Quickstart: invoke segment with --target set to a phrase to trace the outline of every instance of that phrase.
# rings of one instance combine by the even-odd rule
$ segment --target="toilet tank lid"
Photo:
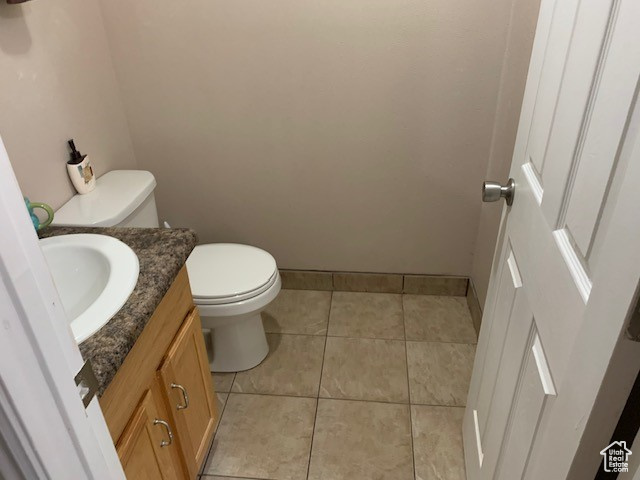
[[[78,194],[73,197],[56,212],[52,224],[60,226],[115,226],[124,220],[153,193],[156,183],[154,176],[150,172],[133,170],[114,170],[103,175],[96,180],[96,187],[92,192],[82,195]]]

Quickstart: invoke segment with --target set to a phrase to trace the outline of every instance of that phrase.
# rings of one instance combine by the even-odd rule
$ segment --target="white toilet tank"
[[[64,226],[81,226],[104,227],[120,226],[125,227],[158,227],[159,225],[154,193],[156,182],[154,177],[150,172],[133,170],[114,170],[103,175],[97,179],[95,188],[92,192],[83,195],[77,194],[59,209],[55,213],[53,225]]]

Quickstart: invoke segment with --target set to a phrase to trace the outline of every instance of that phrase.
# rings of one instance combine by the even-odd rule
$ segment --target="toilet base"
[[[260,364],[268,354],[269,349],[261,317],[259,313],[231,321],[208,329],[207,318],[203,317],[203,332],[208,341],[207,349],[211,372],[236,372],[250,369]]]

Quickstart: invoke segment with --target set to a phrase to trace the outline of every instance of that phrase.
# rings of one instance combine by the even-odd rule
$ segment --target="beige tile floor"
[[[461,425],[475,350],[476,336],[464,297],[459,297],[297,290],[284,290],[262,316],[271,352],[260,365],[246,372],[213,375],[221,414],[215,438],[202,472],[202,480],[226,479],[247,480],[459,480],[465,479],[461,432]]]

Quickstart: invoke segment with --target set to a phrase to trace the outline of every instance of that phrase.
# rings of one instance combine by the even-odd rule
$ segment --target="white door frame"
[[[84,363],[77,345],[72,337],[70,328],[29,217],[6,151],[0,137],[0,293],[0,316],[2,332],[0,336],[0,477],[12,478],[91,479],[125,479],[124,475],[96,396],[85,410],[73,378]]]

